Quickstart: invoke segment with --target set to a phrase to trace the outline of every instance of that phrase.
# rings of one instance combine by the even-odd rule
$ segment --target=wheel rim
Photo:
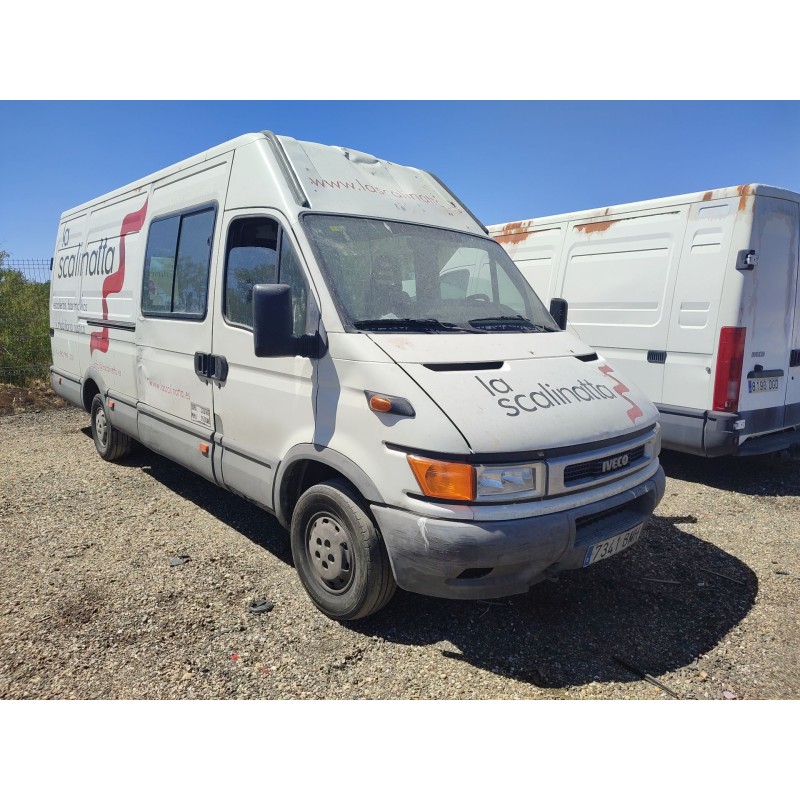
[[[347,529],[336,516],[328,514],[318,514],[310,522],[307,529],[307,551],[312,573],[319,583],[329,592],[338,594],[344,592],[352,582],[354,573],[352,540]]]
[[[95,429],[98,440],[102,447],[106,447],[108,428],[104,408],[99,407],[95,416]]]

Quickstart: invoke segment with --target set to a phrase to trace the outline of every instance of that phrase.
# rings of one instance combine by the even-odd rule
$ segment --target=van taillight
[[[720,332],[713,400],[713,411],[735,412],[738,408],[742,369],[746,328],[732,327],[722,327]]]

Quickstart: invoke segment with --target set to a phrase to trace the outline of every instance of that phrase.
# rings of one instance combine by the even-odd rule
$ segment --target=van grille
[[[632,466],[643,458],[645,451],[644,445],[603,458],[596,459],[571,465],[564,470],[564,484],[566,485],[591,478],[601,477]]]

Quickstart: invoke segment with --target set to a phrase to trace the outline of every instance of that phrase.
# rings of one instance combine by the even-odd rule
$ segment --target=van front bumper
[[[649,518],[663,496],[665,484],[664,470],[660,467],[651,478],[619,494],[592,504],[548,515],[500,521],[475,522],[434,519],[395,508],[373,505],[371,509],[384,539],[398,586],[409,591],[430,596],[458,599],[489,599],[524,593],[533,585],[564,570],[582,567],[587,550],[591,545],[632,529]]]

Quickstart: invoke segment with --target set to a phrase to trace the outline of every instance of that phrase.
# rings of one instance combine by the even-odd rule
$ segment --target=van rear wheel
[[[341,621],[359,619],[375,613],[386,605],[393,595],[396,587],[387,552],[378,530],[362,506],[355,492],[343,481],[330,480],[313,486],[302,495],[294,510],[291,526],[291,545],[295,566],[303,586],[316,606],[330,618]]]
[[[91,409],[91,427],[93,439],[98,452],[104,460],[113,461],[120,459],[130,452],[132,445],[132,441],[130,437],[115,428],[108,417],[107,410],[101,394],[97,393],[93,399]]]

